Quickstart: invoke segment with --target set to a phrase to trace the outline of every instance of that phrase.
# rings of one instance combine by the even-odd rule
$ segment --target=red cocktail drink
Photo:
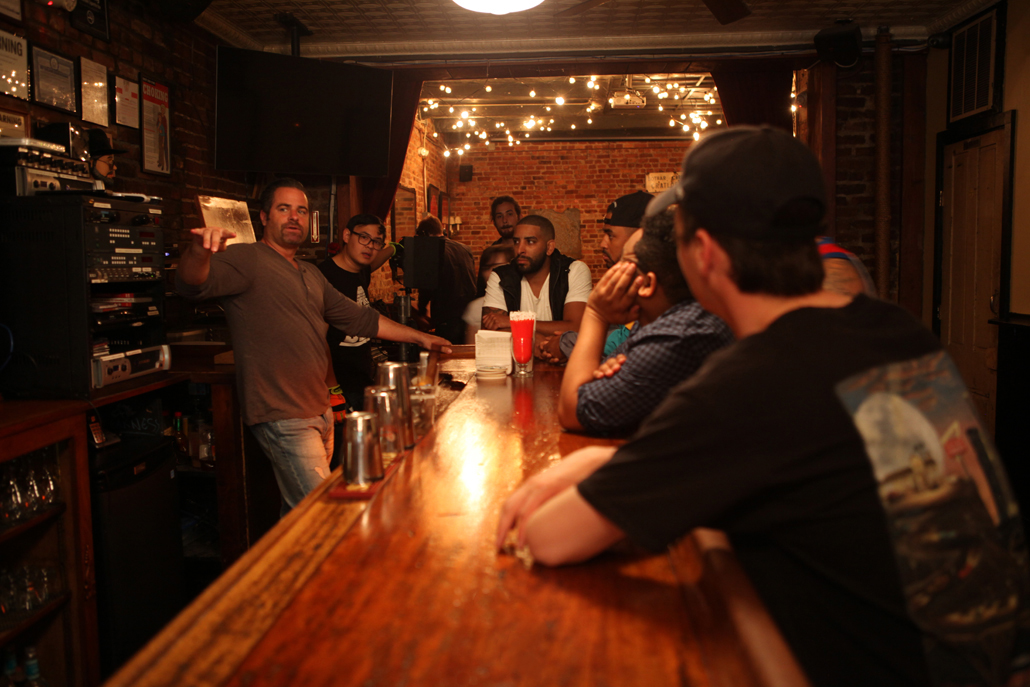
[[[535,313],[523,311],[516,311],[509,314],[512,337],[512,348],[514,360],[517,364],[517,375],[523,375],[529,374],[525,368],[532,360],[533,352],[535,321]]]

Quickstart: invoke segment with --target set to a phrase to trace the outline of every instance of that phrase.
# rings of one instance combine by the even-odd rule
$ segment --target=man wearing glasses
[[[372,273],[384,264],[394,253],[394,245],[386,243],[386,229],[379,218],[371,214],[357,214],[350,219],[342,233],[342,249],[322,263],[319,268],[328,281],[336,290],[362,306],[369,307],[368,292]],[[335,328],[330,328],[327,337],[337,382],[343,393],[348,409],[362,409],[364,388],[374,384],[374,367],[369,337],[348,335]]]

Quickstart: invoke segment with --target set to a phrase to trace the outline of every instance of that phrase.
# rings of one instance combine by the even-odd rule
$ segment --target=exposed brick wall
[[[82,56],[106,66],[109,71],[109,89],[113,92],[115,75],[135,82],[141,72],[171,86],[171,175],[150,174],[141,170],[141,130],[114,124],[115,114],[112,106],[107,131],[116,146],[129,152],[116,158],[117,178],[112,190],[143,193],[164,198],[165,222],[171,236],[201,224],[195,200],[198,193],[243,199],[251,189],[240,172],[217,172],[212,168],[215,127],[214,97],[216,38],[190,23],[165,21],[153,14],[141,0],[108,0],[110,42],[97,39],[72,27],[69,13],[32,2],[24,2],[22,24],[0,17],[0,29],[23,37],[33,44],[77,61]],[[33,122],[81,121],[68,114],[0,94],[0,107],[28,114]]]
[[[599,219],[603,218],[608,204],[618,197],[644,188],[647,172],[677,172],[687,146],[686,142],[642,141],[620,142],[534,142],[531,138],[518,146],[495,145],[488,148],[476,147],[460,158],[452,156],[447,165],[447,185],[452,198],[452,214],[460,216],[464,222],[456,239],[470,246],[476,256],[498,236],[489,216],[491,199],[500,195],[513,195],[524,209],[548,209],[561,212],[571,207],[581,211],[583,260],[590,266],[595,283],[604,272],[598,247],[601,235]],[[473,165],[473,179],[467,183],[458,181],[458,165]]]
[[[851,73],[839,72],[837,88],[837,138],[836,239],[838,244],[859,256],[876,280],[875,213],[875,96],[876,88],[872,56],[863,59],[859,71]],[[902,58],[895,56],[892,62],[891,127],[891,298],[897,297],[897,261],[901,213],[900,202],[903,71]]]

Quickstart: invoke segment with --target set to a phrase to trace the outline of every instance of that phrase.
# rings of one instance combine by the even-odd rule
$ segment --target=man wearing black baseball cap
[[[630,236],[640,228],[646,209],[654,196],[644,191],[637,191],[617,199],[610,204],[603,219],[602,235],[600,246],[603,261],[606,268],[610,268],[621,259],[623,247]]]
[[[769,128],[739,127],[708,135],[687,152],[678,184],[651,202],[651,215],[676,203],[676,252],[684,277],[700,304],[729,324],[739,342],[711,356],[702,370],[672,391],[631,440],[619,449],[595,447],[572,453],[554,467],[529,479],[508,499],[501,513],[498,544],[512,526],[537,560],[550,565],[583,561],[625,537],[658,552],[701,525],[725,530],[749,578],[814,686],[1005,684],[1014,670],[1025,670],[1026,556],[1018,511],[1000,463],[970,403],[960,376],[935,337],[900,307],[862,295],[852,298],[822,289],[823,271],[815,241],[826,206],[822,175],[815,155],[789,134]],[[627,295],[641,286],[632,265],[617,265]]]
[[[88,143],[91,160],[91,172],[93,177],[106,183],[111,181],[115,178],[117,167],[114,160],[114,155],[125,154],[126,150],[113,148],[106,134],[102,129],[88,129]]]

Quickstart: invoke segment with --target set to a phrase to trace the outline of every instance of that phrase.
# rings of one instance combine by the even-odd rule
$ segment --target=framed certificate
[[[81,94],[82,119],[105,127],[109,126],[109,93],[107,68],[103,65],[80,56]]]
[[[142,127],[142,167],[144,171],[162,174],[171,174],[170,153],[170,86],[140,75],[140,86],[142,113],[141,121]]]
[[[71,60],[34,46],[32,50],[32,73],[33,99],[36,103],[65,111],[77,115],[77,83],[75,63]]]
[[[116,123],[125,126],[137,129],[140,128],[140,110],[139,83],[115,76],[115,91]]]
[[[0,93],[13,96],[25,100],[29,100],[28,44],[24,38],[0,31],[0,44],[4,49],[0,51]]]

